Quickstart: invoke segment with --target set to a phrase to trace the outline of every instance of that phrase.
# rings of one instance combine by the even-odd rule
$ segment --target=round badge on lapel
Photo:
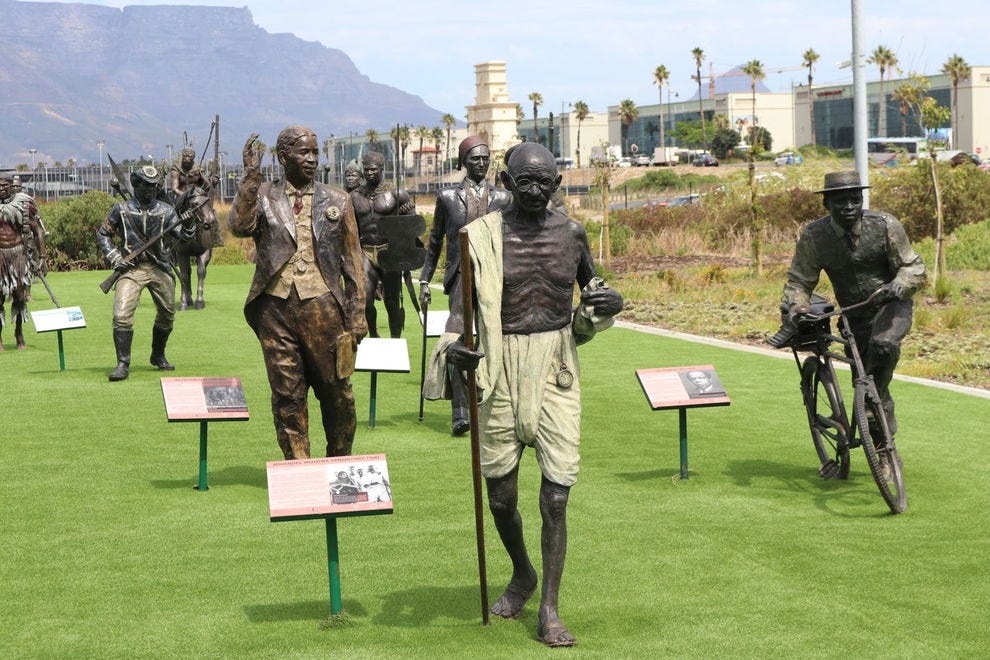
[[[335,206],[331,206],[326,209],[325,214],[326,218],[330,220],[337,220],[340,216],[340,209]]]

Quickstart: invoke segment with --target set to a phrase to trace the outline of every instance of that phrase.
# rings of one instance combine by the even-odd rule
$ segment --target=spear
[[[485,553],[483,509],[481,480],[478,393],[475,369],[470,369],[466,371],[467,380],[467,394],[470,420],[471,460],[473,483],[477,546],[482,614],[482,625],[489,625],[487,577]],[[466,226],[459,231],[460,253],[461,257],[460,272],[462,287],[463,315],[463,342],[469,350],[474,350],[474,287],[470,256],[470,247]]]

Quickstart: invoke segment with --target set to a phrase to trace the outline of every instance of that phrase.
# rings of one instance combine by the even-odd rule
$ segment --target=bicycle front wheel
[[[821,464],[819,474],[824,478],[833,478],[846,479],[849,471],[849,460],[848,443],[850,426],[838,386],[834,369],[816,356],[809,356],[802,365],[802,374],[801,387],[813,442]]]
[[[901,513],[907,509],[907,498],[903,480],[901,460],[898,455],[893,437],[890,432],[888,421],[875,386],[870,378],[865,384],[858,382],[855,387],[855,417],[870,470],[883,498],[893,513]]]

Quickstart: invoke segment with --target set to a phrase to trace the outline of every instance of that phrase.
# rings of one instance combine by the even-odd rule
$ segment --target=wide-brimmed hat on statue
[[[870,186],[861,184],[858,171],[840,171],[840,172],[825,173],[825,184],[823,189],[813,192],[825,194],[823,193],[835,192],[845,190],[857,190],[870,188]]]
[[[159,174],[157,169],[154,166],[146,165],[132,171],[130,177],[132,185],[133,185],[140,181],[141,182],[152,184],[157,184],[159,181]]]

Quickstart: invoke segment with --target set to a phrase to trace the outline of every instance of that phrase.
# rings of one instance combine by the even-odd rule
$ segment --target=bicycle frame
[[[877,292],[860,303],[818,314],[805,314],[798,321],[799,330],[811,329],[811,333],[801,332],[788,343],[802,377],[801,386],[803,402],[807,412],[813,440],[821,462],[820,475],[825,478],[847,478],[849,466],[848,448],[862,445],[873,477],[892,512],[899,513],[906,509],[906,497],[900,463],[885,411],[872,376],[866,373],[861,355],[847,316],[848,312],[872,304]],[[837,383],[833,361],[848,364],[852,370],[854,394],[853,424],[847,418],[841,390]],[[838,317],[838,335],[832,333],[830,324],[822,323],[833,317]],[[802,362],[798,352],[810,352],[815,356]],[[833,343],[841,346],[842,352],[831,349]],[[830,412],[827,416],[818,413],[819,407]],[[835,455],[833,459],[827,447],[832,445]]]

